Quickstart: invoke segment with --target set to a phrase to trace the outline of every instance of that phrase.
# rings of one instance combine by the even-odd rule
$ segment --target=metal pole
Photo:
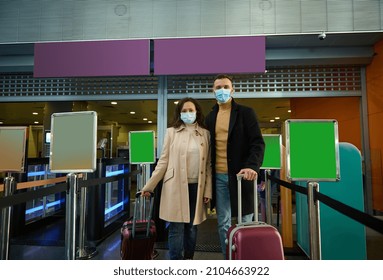
[[[321,247],[320,236],[319,213],[319,201],[314,201],[314,192],[319,190],[319,184],[316,182],[308,182],[307,186],[308,190],[308,197],[307,195],[308,200],[309,222],[310,249],[310,256],[311,260],[321,260]]]
[[[8,206],[10,207],[3,208],[1,212],[1,244],[0,242],[1,250],[1,260],[8,260],[9,256],[9,246],[10,228],[11,214],[12,206]],[[13,194],[14,179],[9,172],[7,176],[4,180],[4,195],[5,197],[9,196]]]
[[[241,224],[242,222],[242,186],[242,181],[243,175],[237,175],[238,199],[238,224]],[[255,210],[258,208],[258,205],[257,205],[254,210],[255,213],[254,214],[258,219],[258,211]],[[253,191],[256,192],[256,190]],[[257,222],[257,219],[256,220]]]
[[[146,209],[145,205],[145,201],[144,197],[139,196],[141,197],[137,198],[136,199],[136,203],[138,202],[140,207],[137,208],[139,215],[137,215],[138,218],[139,216],[141,220],[144,220],[145,218]],[[141,191],[145,185],[147,173],[147,164],[141,164],[141,171],[140,184],[140,188],[137,190]],[[139,202],[137,201],[139,198]]]
[[[80,210],[79,225],[79,239],[78,244],[77,259],[89,259],[96,255],[98,253],[97,252],[96,248],[92,247],[86,247],[85,245],[85,241],[86,227],[85,229],[86,221],[86,216],[87,194],[87,189],[83,186],[80,191],[80,207],[79,212]],[[86,172],[83,176],[83,179],[86,180],[87,176]]]
[[[67,176],[67,182],[66,207],[66,216],[65,239],[65,256],[67,260],[74,260],[76,253],[76,226],[77,204],[77,197],[78,179],[78,175],[70,172]]]
[[[150,178],[150,164],[144,164],[143,169],[143,177],[142,188],[144,187],[149,180]],[[146,215],[147,209],[146,201],[145,197],[142,197],[142,201],[141,199],[142,205],[142,219],[144,220]]]
[[[272,170],[269,169],[265,170],[265,195],[266,213],[266,220],[267,224],[271,225],[273,221],[272,217],[273,213],[272,203],[271,199],[272,195],[271,184],[271,180],[268,179],[267,175],[271,176],[271,171]]]
[[[86,194],[86,187],[85,189],[84,187],[80,189],[80,201],[79,210],[80,214],[79,219],[79,240],[78,245],[79,243],[78,257],[82,258],[85,254],[84,249],[85,251],[85,223],[86,205],[87,201],[85,200],[87,199]]]

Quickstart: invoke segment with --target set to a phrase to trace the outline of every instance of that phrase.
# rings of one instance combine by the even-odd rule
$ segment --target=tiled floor
[[[38,244],[38,233],[32,232],[18,240],[13,240],[10,247],[10,254],[9,259],[18,260],[65,260],[65,250],[63,240],[56,241],[52,240],[53,236],[59,234],[61,239],[63,238],[63,222],[61,221],[55,224],[46,226],[46,232],[39,237],[46,239],[40,243],[45,245]],[[222,260],[223,256],[220,251],[219,244],[219,240],[216,228],[216,218],[210,218],[198,227],[198,231],[197,246],[194,259],[201,260]],[[87,248],[91,251],[96,248],[97,254],[90,259],[94,260],[120,260],[119,254],[121,238],[119,229],[118,229],[95,247]],[[155,244],[155,248],[158,253],[157,260],[163,260],[168,259],[168,252],[166,242],[159,242]],[[287,250],[287,259],[307,259],[299,250]],[[50,235],[48,231],[54,232]],[[54,229],[56,227],[62,229]]]
[[[36,233],[31,232],[29,235],[33,242],[28,239],[28,235],[21,241],[13,240],[10,247],[9,259],[14,260],[65,260],[65,248],[62,240],[52,240],[52,236],[57,235],[63,236],[62,220],[60,223],[48,225],[45,229],[46,233],[41,236],[45,240],[39,244],[35,240],[39,238]],[[222,260],[223,258],[219,250],[219,241],[216,229],[216,219],[211,218],[199,226],[198,233],[197,246],[194,259],[201,260]],[[119,228],[103,241],[95,247],[97,254],[90,259],[94,260],[120,260],[119,254],[121,238]],[[366,229],[367,239],[367,258],[370,260],[383,260],[383,235],[372,230]],[[294,248],[285,248],[285,257],[289,260],[307,260],[306,256],[297,246]],[[163,260],[168,259],[166,242],[160,242],[155,244],[155,248],[158,253],[157,260]],[[54,234],[48,234],[49,229]]]

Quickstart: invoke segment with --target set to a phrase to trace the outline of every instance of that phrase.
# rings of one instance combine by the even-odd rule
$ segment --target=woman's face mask
[[[231,90],[229,89],[220,88],[222,89],[215,90],[215,96],[216,100],[220,103],[224,103],[228,102],[231,96]]]
[[[181,112],[180,115],[181,120],[186,124],[193,124],[195,122],[196,118],[196,112]]]

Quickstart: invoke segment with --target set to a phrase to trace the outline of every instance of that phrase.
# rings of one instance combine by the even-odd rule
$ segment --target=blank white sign
[[[82,112],[54,113],[51,117],[51,137],[50,160],[50,170],[54,173],[87,172],[92,172],[96,170],[97,132],[97,113],[93,111],[84,111]]]
[[[25,151],[26,143],[27,127],[0,127],[0,171],[11,172],[24,172]]]

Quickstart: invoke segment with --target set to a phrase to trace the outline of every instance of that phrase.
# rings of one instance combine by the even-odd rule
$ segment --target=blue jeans
[[[219,239],[220,237],[221,250],[226,260],[226,245],[225,241],[227,237],[227,232],[231,225],[231,208],[229,187],[228,176],[227,174],[216,174],[216,207],[218,227]],[[253,214],[249,214],[242,217],[242,222],[250,222],[253,218]]]
[[[169,258],[172,260],[193,259],[196,244],[197,234],[197,226],[193,224],[195,213],[198,184],[189,184],[189,199],[190,219],[190,223],[186,223],[170,222],[169,225],[168,241],[169,251]]]

